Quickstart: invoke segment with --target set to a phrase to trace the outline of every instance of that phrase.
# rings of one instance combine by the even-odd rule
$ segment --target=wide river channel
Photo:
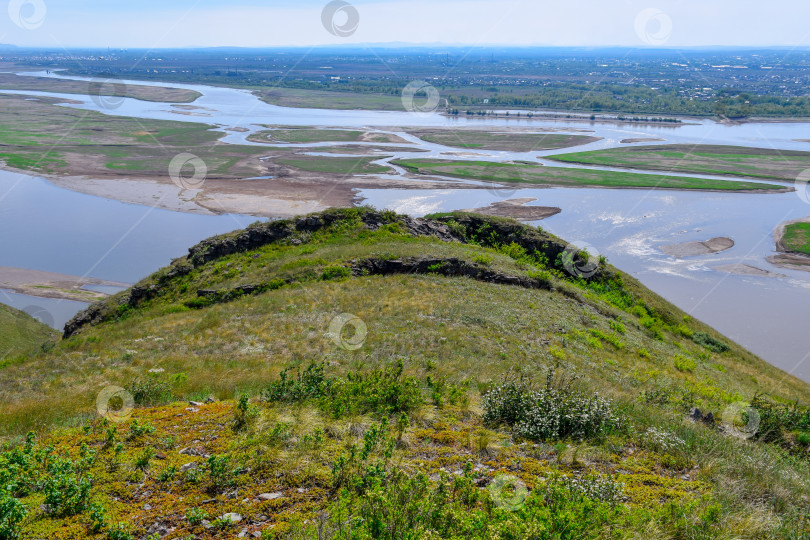
[[[463,188],[454,190],[378,189],[361,191],[366,203],[415,215],[439,211],[481,207],[500,200],[521,197],[537,198],[532,204],[561,207],[563,212],[536,224],[569,241],[588,246],[659,294],[785,371],[810,382],[810,336],[804,318],[810,311],[810,273],[776,268],[765,260],[774,253],[773,228],[785,221],[810,216],[810,205],[805,191],[775,194],[709,193],[664,190],[545,188],[480,190]],[[248,216],[180,213],[82,194],[59,188],[40,178],[0,170],[0,265],[56,272],[132,283],[165,265],[203,238],[244,227],[258,218]],[[266,104],[247,91],[160,82],[164,86],[193,89],[203,94],[195,103],[201,116],[179,115],[176,106],[128,99],[101,100],[73,94],[15,91],[7,93],[55,96],[81,102],[65,105],[119,116],[200,122],[226,128],[246,128],[247,132],[225,131],[224,141],[244,144],[246,136],[261,124],[367,128],[400,133],[405,126],[461,127],[466,126],[519,127],[600,136],[603,140],[563,151],[578,151],[623,146],[622,139],[655,138],[664,143],[722,144],[793,150],[810,150],[810,143],[796,141],[810,138],[810,123],[754,123],[730,126],[703,119],[678,126],[505,118],[450,118],[436,114],[284,108]],[[47,311],[58,328],[86,304],[29,297],[0,291],[0,302],[31,311]],[[661,245],[703,240],[727,235],[737,243],[732,249],[714,255],[677,259],[662,252]],[[544,161],[543,156],[562,151],[522,153],[477,151],[467,159]],[[756,277],[718,271],[715,267],[740,263],[768,271],[778,276]],[[401,153],[397,156],[436,157],[459,149],[419,142],[423,154]],[[127,84],[147,85],[156,83],[121,81]]]

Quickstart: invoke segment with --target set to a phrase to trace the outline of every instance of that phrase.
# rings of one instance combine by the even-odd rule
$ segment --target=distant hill
[[[5,305],[0,304],[0,364],[11,359],[37,351],[46,341],[57,340],[59,333],[25,313]]]
[[[810,388],[693,319],[611,265],[542,230],[505,219],[456,212],[419,219],[359,207],[264,223],[203,241],[182,257],[128,290],[90,307],[71,321],[60,344],[0,369],[0,431],[17,446],[0,454],[0,537],[47,538],[317,538],[630,539],[807,538],[810,494]]]

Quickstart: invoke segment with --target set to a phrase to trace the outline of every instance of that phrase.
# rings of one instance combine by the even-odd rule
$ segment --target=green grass
[[[300,143],[327,142],[356,142],[360,140],[364,132],[362,131],[323,129],[278,129],[258,132],[254,136],[259,140],[269,140],[275,142]]]
[[[728,191],[754,191],[785,190],[782,186],[749,182],[716,180],[610,171],[592,170],[569,168],[547,167],[525,163],[502,163],[482,161],[445,160],[431,159],[399,159],[392,162],[415,173],[449,176],[453,177],[497,182],[520,183],[578,187],[647,188]]]
[[[12,500],[24,506],[27,515],[15,522],[25,538],[108,538],[120,529],[140,538],[156,520],[175,528],[175,537],[217,538],[236,535],[242,529],[288,538],[348,538],[346,528],[366,537],[389,537],[379,531],[395,525],[436,538],[533,538],[528,529],[556,531],[559,538],[675,538],[804,538],[809,532],[803,498],[810,496],[810,466],[800,447],[756,439],[745,442],[684,418],[692,406],[719,417],[731,402],[768,398],[787,405],[768,410],[767,425],[779,425],[783,415],[806,433],[808,414],[794,412],[810,401],[809,386],[768,364],[692,318],[605,262],[588,282],[566,273],[560,238],[510,220],[454,213],[415,223],[397,214],[358,208],[269,223],[208,240],[136,286],[153,293],[136,303],[128,290],[95,306],[96,322],[57,344],[0,369],[0,428],[17,449],[0,457],[0,480],[14,478],[11,493],[0,493],[6,509]],[[577,421],[568,428],[538,430],[487,414],[490,391],[504,387],[504,377],[518,382],[525,409],[514,421],[546,413]],[[129,389],[138,405],[129,421],[116,424],[96,416],[96,395],[111,383]],[[547,287],[506,285],[441,273],[450,260],[524,281],[543,273]],[[364,259],[386,262],[429,260],[423,272],[383,275],[348,270]],[[529,498],[512,508],[495,488],[516,479],[529,489]],[[48,495],[36,486],[81,486],[91,477],[89,493],[48,491],[68,516],[42,506]],[[453,243],[410,232],[426,226],[458,239]],[[581,404],[588,404],[611,421],[592,425]],[[232,527],[216,519],[228,512],[239,512],[244,521]],[[203,401],[210,394],[224,401],[190,408],[186,400]],[[719,353],[692,338],[700,334],[708,344],[729,344]],[[30,428],[40,432],[26,443],[19,438]],[[261,493],[281,493],[276,499],[260,501]],[[334,331],[335,320],[356,321]]]
[[[701,145],[661,145],[659,146],[641,146],[556,155],[549,158],[564,162],[676,172],[708,174],[791,181],[795,181],[799,174],[810,167],[810,152],[776,150],[744,147]]]
[[[418,129],[409,132],[426,141],[447,146],[469,149],[476,149],[519,152],[526,152],[557,149],[590,143],[599,139],[595,137],[578,135],[518,133],[463,130],[436,130]]]
[[[59,333],[25,313],[5,305],[0,304],[0,368],[22,360],[28,355],[39,350],[47,341],[55,342]]]
[[[268,171],[259,158],[267,156],[267,149],[257,146],[223,144],[218,141],[223,134],[212,130],[213,126],[186,122],[139,119],[106,115],[56,106],[58,99],[45,98],[29,101],[17,96],[0,95],[0,145],[6,145],[0,156],[9,166],[31,171],[62,175],[131,176],[142,178],[167,178],[170,163],[178,154],[190,152],[202,159],[206,165],[209,179],[235,179],[258,176]],[[274,162],[310,172],[341,175],[383,173],[393,172],[389,168],[370,163],[382,157],[318,157],[293,155],[300,150],[292,148],[273,148]],[[305,133],[299,140],[329,139],[332,133],[353,133],[353,132],[310,130],[286,130],[293,134]]]
[[[211,130],[213,126],[188,122],[152,120],[113,116],[57,106],[60,100],[49,98],[37,98],[32,101],[13,95],[0,95],[0,144],[5,146],[0,156],[8,165],[29,171],[53,174],[108,176],[112,174],[154,177],[168,177],[169,164],[176,155],[190,151],[201,158],[207,165],[209,177],[238,178],[255,176],[266,170],[258,160],[266,153],[259,147],[219,144],[222,134]]]
[[[405,111],[400,93],[392,95],[388,94],[358,93],[287,88],[275,88],[268,90],[259,88],[254,90],[261,100],[271,104],[285,107],[302,108],[336,109],[341,110],[368,110]]]
[[[810,255],[810,223],[795,223],[786,226],[784,234],[782,238],[782,242],[786,249],[793,252],[803,253]]]
[[[299,169],[310,172],[314,172],[345,175],[356,174],[390,173],[394,171],[389,167],[372,163],[384,157],[328,157],[302,156],[300,157],[292,157],[278,158],[274,159],[274,163]]]
[[[721,396],[749,396],[761,389],[793,400],[805,394],[805,386],[732,344],[731,351],[715,355],[716,362],[729,368],[726,374],[700,360],[692,379],[672,368],[671,359],[679,354],[698,359],[712,351],[684,334],[710,335],[715,343],[728,341],[696,321],[684,321],[682,313],[622,274],[620,286],[612,281],[580,285],[568,279],[561,262],[535,260],[518,244],[492,244],[491,231],[501,221],[487,217],[475,243],[449,243],[405,233],[396,221],[372,233],[348,217],[325,230],[295,233],[298,245],[280,242],[222,257],[169,279],[165,269],[139,285],[158,291],[156,298],[134,308],[125,303],[125,292],[103,302],[106,322],[60,343],[52,352],[0,372],[0,388],[6,397],[3,407],[4,429],[10,433],[88,410],[78,404],[104,380],[123,383],[158,366],[183,377],[174,390],[182,396],[214,391],[226,397],[241,388],[256,390],[290,358],[317,358],[327,356],[341,362],[355,356],[336,349],[324,335],[332,318],[341,313],[355,313],[370,327],[366,352],[370,364],[380,364],[391,354],[440,359],[439,373],[447,378],[475,371],[478,381],[493,379],[512,363],[549,361],[551,346],[564,351],[572,368],[582,372],[589,382],[610,392],[635,393],[639,389],[623,375],[659,370],[678,385],[710,379]],[[420,275],[349,277],[335,270],[362,259],[390,260],[425,257],[462,260],[488,271],[529,278],[548,264],[547,276],[556,291],[534,290],[445,277],[435,270]],[[59,378],[43,386],[51,362],[67,366]],[[541,327],[548,342],[526,343],[523,336]],[[438,322],[412,333],[413,321],[424,317]],[[618,337],[613,322],[621,315],[626,333]],[[593,335],[612,345],[594,351]],[[246,285],[266,292],[256,295],[238,293]],[[604,314],[582,317],[592,303]],[[633,352],[645,348],[654,359],[652,363]],[[543,234],[536,241],[555,246],[553,237]],[[579,302],[561,302],[567,293],[582,298]],[[218,292],[199,299],[196,291],[204,289]],[[397,335],[410,335],[408,342],[400,342]],[[189,264],[181,259],[175,268]]]
[[[119,83],[113,80],[105,81],[103,78],[97,81],[79,81],[40,77],[22,76],[11,73],[0,73],[0,89],[9,90],[27,90],[97,96],[108,96],[132,98],[145,101],[177,103],[191,103],[201,96],[199,92],[183,89],[159,86],[152,86],[127,84]]]

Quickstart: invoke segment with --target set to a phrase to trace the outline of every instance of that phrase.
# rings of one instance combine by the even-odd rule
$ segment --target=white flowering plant
[[[596,394],[585,394],[574,389],[570,383],[553,384],[554,376],[553,371],[549,373],[545,387],[540,389],[533,389],[525,378],[511,378],[487,392],[483,397],[484,421],[491,425],[507,425],[513,427],[516,436],[535,441],[568,439],[583,439],[603,435],[623,425],[620,419],[614,412],[611,401],[603,398]]]
[[[626,499],[625,494],[625,484],[618,481],[610,476],[601,475],[596,473],[591,473],[580,477],[563,475],[553,480],[566,488],[571,492],[581,494],[594,501],[602,502],[614,505],[621,503]]]

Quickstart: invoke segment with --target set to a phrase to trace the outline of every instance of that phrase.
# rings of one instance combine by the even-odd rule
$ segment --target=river
[[[775,250],[771,232],[780,222],[810,216],[810,205],[797,193],[765,194],[564,188],[534,189],[366,190],[360,194],[372,205],[417,215],[438,211],[479,207],[507,198],[534,197],[538,205],[562,207],[563,212],[537,224],[565,239],[588,245],[659,294],[784,370],[810,382],[810,337],[804,319],[810,299],[810,273],[775,268],[764,259]],[[257,218],[236,215],[212,216],[178,213],[66,191],[36,177],[0,171],[0,226],[15,233],[0,238],[0,264],[129,282],[134,282],[186,252],[189,246],[206,237],[245,226]],[[114,100],[114,107],[105,107],[88,97],[71,94],[13,91],[20,94],[60,96],[83,103],[66,105],[116,115],[217,124],[227,142],[244,144],[247,136],[262,124],[367,128],[399,132],[403,126],[516,126],[600,136],[602,141],[561,151],[522,153],[478,151],[474,152],[493,160],[532,159],[544,164],[543,156],[554,153],[614,147],[626,138],[658,138],[664,143],[726,144],[790,150],[810,150],[810,144],[794,140],[810,138],[810,125],[802,123],[760,123],[726,125],[707,120],[691,121],[681,126],[596,123],[560,120],[452,118],[440,115],[368,111],[342,111],[284,108],[263,103],[247,91],[194,85],[122,81],[126,84],[149,84],[192,89],[204,94],[194,104],[204,116],[179,115],[172,105],[128,99]],[[676,259],[661,252],[660,245],[708,239],[727,235],[737,243],[731,250],[708,256]],[[20,307],[27,303],[47,309],[58,326],[83,305],[0,293],[0,301]],[[776,273],[782,277],[751,277],[717,271],[716,266],[743,263]],[[422,158],[459,150],[421,142]],[[235,126],[248,132],[224,131]]]

